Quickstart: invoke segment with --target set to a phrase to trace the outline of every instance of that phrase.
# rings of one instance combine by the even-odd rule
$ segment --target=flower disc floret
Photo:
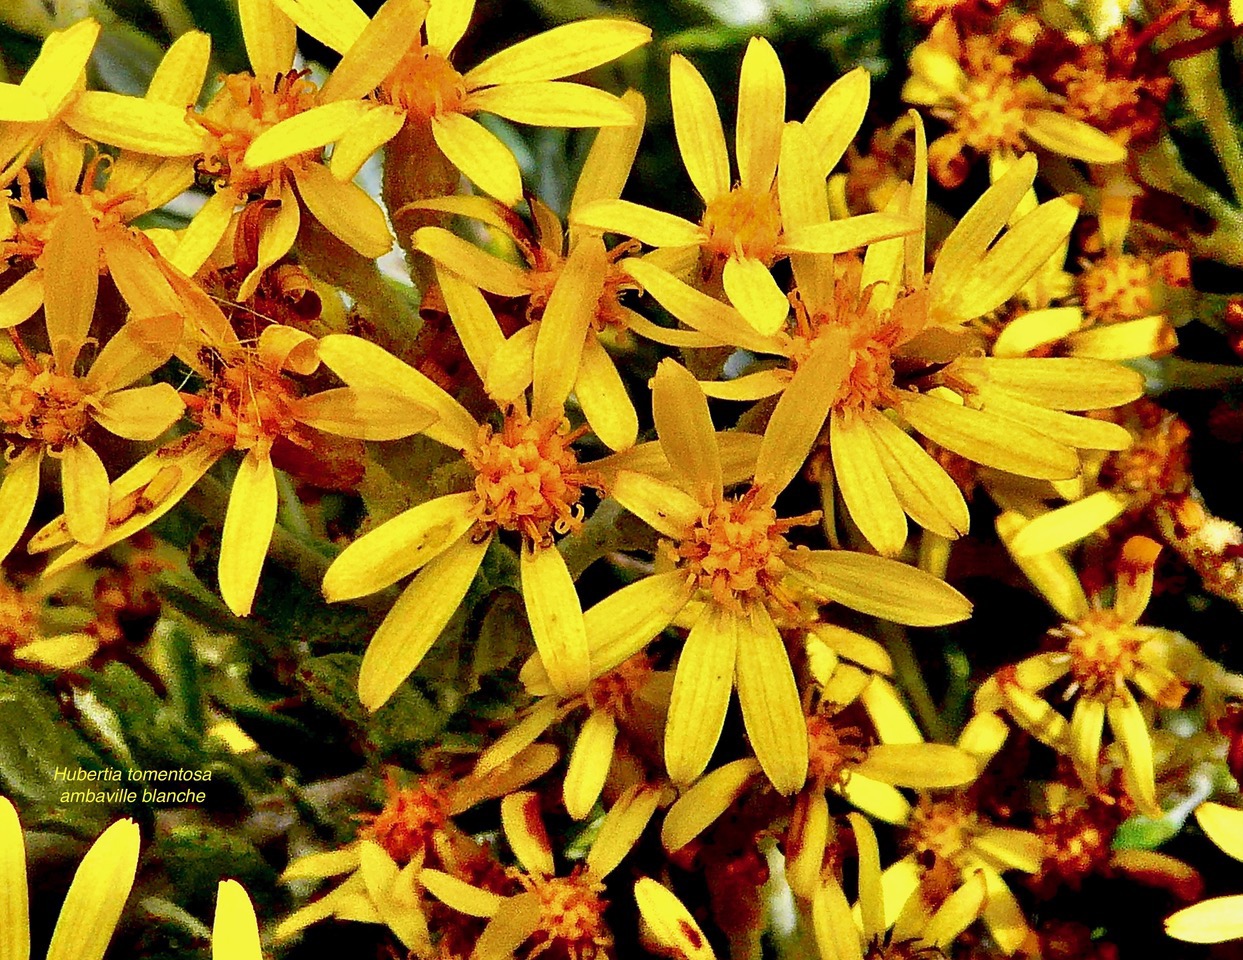
[[[24,365],[12,368],[5,379],[0,397],[0,422],[10,439],[33,441],[55,449],[75,440],[82,434],[88,423],[87,396],[78,379],[54,371],[51,356],[41,356],[38,360],[35,371]]]
[[[1085,268],[1079,279],[1079,291],[1085,313],[1099,322],[1108,323],[1145,316],[1153,311],[1152,283],[1153,279],[1151,265],[1143,258],[1132,255],[1123,254],[1109,256]]]
[[[520,533],[536,543],[549,542],[554,532],[565,533],[578,527],[582,522],[583,508],[580,502],[584,487],[594,485],[593,474],[580,465],[572,445],[584,431],[571,429],[563,417],[533,419],[515,409],[508,414],[500,431],[486,425],[480,428],[478,449],[465,457],[477,473],[474,487],[479,498],[479,521],[490,526]]]
[[[191,116],[210,136],[210,141],[196,165],[196,173],[203,179],[211,181],[219,188],[227,187],[241,196],[259,193],[279,178],[285,168],[315,159],[316,151],[310,151],[261,168],[251,168],[244,162],[245,154],[256,138],[279,123],[311,109],[317,104],[318,88],[308,79],[309,71],[292,71],[278,75],[270,90],[251,74],[232,74],[224,78],[223,87],[203,114]]]
[[[641,652],[625,661],[615,669],[593,680],[587,692],[587,699],[592,708],[602,710],[614,718],[625,718],[632,711],[635,699],[641,689],[650,678],[653,672],[652,659],[646,654]]]
[[[924,796],[912,812],[907,843],[910,849],[921,859],[930,856],[937,861],[944,861],[957,867],[962,866],[968,858],[971,846],[980,829],[979,815],[961,796],[935,800]]]
[[[838,726],[831,717],[822,713],[813,713],[807,717],[807,726],[809,753],[808,780],[824,785],[840,785],[845,781],[850,767],[864,759],[866,755],[862,732],[856,727]]]
[[[400,787],[391,779],[386,784],[387,798],[384,806],[378,813],[362,815],[364,824],[359,832],[360,838],[374,840],[400,866],[425,857],[449,822],[449,800],[446,790],[438,782],[418,781],[406,787]]]
[[[1088,696],[1106,696],[1121,687],[1126,678],[1135,676],[1141,665],[1140,653],[1145,642],[1146,629],[1122,621],[1113,611],[1103,610],[1094,612],[1074,623],[1068,623],[1052,631],[1052,635],[1066,639],[1072,677]]]
[[[450,63],[446,57],[426,47],[416,47],[407,52],[381,88],[384,99],[403,108],[412,118],[426,122],[439,115],[461,112],[465,104],[467,92],[464,78]]]
[[[603,918],[608,903],[601,895],[605,888],[604,884],[585,872],[577,871],[569,877],[546,877],[522,873],[517,878],[527,890],[536,894],[539,899],[540,927],[531,939],[526,955],[527,960],[545,954],[570,960],[593,960],[613,956],[613,937]]]
[[[770,189],[762,192],[741,186],[737,186],[708,202],[701,225],[708,236],[703,248],[713,255],[723,258],[739,256],[758,260],[769,266],[776,260],[781,231],[781,218],[775,195]]]
[[[0,579],[0,648],[15,649],[28,643],[35,638],[38,625],[38,613],[30,596]]]
[[[237,450],[267,449],[279,438],[292,438],[299,428],[291,406],[298,396],[296,387],[287,377],[268,369],[259,363],[244,360],[223,366],[213,380],[207,396],[193,413],[205,432],[224,441]]]

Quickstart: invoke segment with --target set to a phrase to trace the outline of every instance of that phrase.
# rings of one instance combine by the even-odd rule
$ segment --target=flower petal
[[[1185,942],[1200,943],[1219,943],[1243,938],[1243,894],[1211,898],[1178,911],[1165,919],[1165,931],[1168,936]]]
[[[1003,359],[979,357],[956,360],[955,367],[971,380],[989,384],[1031,404],[1054,410],[1073,411],[1094,410],[1118,406],[1133,401],[1143,394],[1143,376],[1136,371],[1110,361],[1070,357],[1027,357]]]
[[[680,849],[698,836],[742,796],[760,770],[758,762],[751,758],[744,758],[718,767],[700,779],[675,802],[666,815],[661,830],[661,841],[666,851],[672,852]]]
[[[218,569],[221,594],[226,604],[236,616],[246,616],[250,613],[262,568],[275,526],[277,506],[277,483],[270,456],[256,448],[250,451],[241,462],[231,490],[222,533]]]
[[[62,116],[63,121],[77,133],[87,138],[142,154],[169,157],[195,156],[203,150],[202,133],[187,122],[185,107],[104,91],[88,91],[81,92]]]
[[[621,98],[634,113],[637,121],[630,127],[604,127],[597,133],[582,167],[570,204],[571,217],[584,206],[595,201],[617,199],[620,195],[636,158],[646,118],[646,104],[642,95],[637,91],[629,90]]]
[[[662,360],[651,382],[653,416],[662,449],[677,477],[679,485],[701,504],[710,505],[721,498],[723,486],[721,459],[706,397],[692,374],[674,360]]]
[[[492,113],[514,122],[536,126],[562,127],[631,126],[635,124],[635,115],[626,103],[612,94],[582,84],[560,81],[533,81],[490,87],[469,93],[466,105],[467,109]]]
[[[1064,548],[1091,535],[1122,514],[1128,505],[1124,500],[1111,492],[1102,490],[1033,518],[1014,534],[1008,545],[1013,555],[1029,557]]]
[[[807,115],[804,125],[814,144],[816,156],[821,165],[821,176],[826,176],[839,161],[855,137],[866,114],[870,97],[870,73],[864,67],[857,67],[834,82],[819,99]]]
[[[522,791],[502,797],[501,806],[502,827],[507,841],[523,869],[529,874],[549,876],[555,872],[553,853],[542,814],[540,795],[533,791]]]
[[[102,538],[107,522],[109,495],[109,480],[106,469],[96,452],[83,440],[76,440],[65,445],[61,454],[61,471],[66,521],[73,538],[83,544],[94,544]]]
[[[95,225],[82,203],[75,200],[64,204],[51,229],[51,233],[40,259],[44,274],[44,302],[47,333],[58,370],[63,375],[72,375],[75,362],[84,344],[93,319],[99,280],[99,245]]]
[[[797,571],[813,589],[827,598],[864,613],[912,626],[938,626],[961,621],[971,616],[971,603],[953,587],[917,568],[890,559],[846,551],[818,550],[799,554]]]
[[[719,741],[732,689],[741,628],[739,614],[710,605],[692,627],[679,657],[674,679],[664,740],[664,755],[670,778],[679,785],[693,782],[705,769]]]
[[[1228,855],[1243,862],[1243,810],[1226,806],[1215,802],[1207,802],[1199,805],[1195,811],[1196,820],[1209,839]]]
[[[885,212],[878,212],[852,216],[836,221],[809,225],[793,231],[783,237],[780,248],[785,251],[825,254],[839,254],[888,239],[905,236],[920,229],[919,222],[907,216]]]
[[[29,960],[30,944],[29,904],[25,850],[22,829],[15,809],[7,798],[0,797],[0,960]]]
[[[366,258],[377,258],[389,252],[394,244],[382,209],[362,188],[353,183],[340,181],[324,165],[311,163],[296,172],[295,177],[301,199],[311,214],[335,236]]]
[[[364,31],[369,21],[365,13],[351,0],[274,0],[277,6],[303,30],[338,53],[345,54]]]
[[[511,151],[502,141],[472,118],[460,113],[448,113],[432,117],[431,127],[434,140],[446,157],[482,191],[496,198],[509,207],[516,205],[522,198],[521,172]]]
[[[300,422],[315,429],[340,436],[369,440],[391,440],[404,438],[422,432],[436,422],[437,417],[429,408],[411,402],[404,396],[381,390],[369,390],[348,387],[325,390],[297,400],[291,404],[291,410]]]
[[[586,690],[591,676],[588,642],[583,614],[570,572],[560,551],[554,546],[532,548],[524,546],[520,564],[521,587],[533,636],[553,690],[564,697]]]
[[[864,415],[847,415],[836,409],[831,416],[829,436],[834,476],[839,486],[845,506],[864,537],[883,556],[896,556],[904,547],[908,532],[906,515],[889,479],[887,470]]]
[[[769,41],[754,36],[749,42],[742,64],[739,84],[735,150],[743,189],[763,193],[770,189],[776,172],[786,105],[785,76],[780,62]]]
[[[340,59],[321,89],[320,100],[326,104],[336,101],[356,100],[366,96],[381,84],[411,47],[411,32],[416,31],[429,6],[428,0],[386,0]]]
[[[716,960],[705,936],[693,917],[676,895],[655,880],[644,876],[636,882],[634,892],[637,905],[643,921],[657,943],[667,951],[669,955],[690,960]]]
[[[594,876],[603,878],[613,871],[634,848],[662,800],[662,790],[640,782],[629,785],[617,799],[604,818],[586,857],[587,868]]]
[[[608,263],[603,243],[598,237],[588,237],[575,247],[559,274],[541,320],[533,357],[533,384],[531,417],[546,418],[563,415],[565,402],[577,378],[585,338],[603,292]]]
[[[731,302],[751,325],[762,334],[769,335],[775,334],[783,327],[790,308],[788,300],[765,265],[754,258],[731,256],[726,261],[723,272],[722,281],[726,294]]]
[[[329,163],[329,169],[338,180],[347,181],[353,180],[367,161],[385,144],[391,140],[400,132],[406,121],[406,114],[401,108],[393,105],[381,105],[375,107],[341,136],[335,143]]]
[[[731,178],[727,148],[720,117],[713,94],[697,69],[683,55],[675,53],[670,59],[670,91],[676,139],[687,173],[704,202],[708,203],[729,191]]]
[[[628,201],[617,199],[599,199],[582,205],[571,213],[571,223],[575,226],[632,237],[655,247],[697,245],[703,242],[705,235],[699,226],[680,217]]]
[[[546,31],[512,45],[488,58],[464,75],[468,91],[494,84],[513,85],[519,83],[553,80],[580,73],[616,59],[651,41],[651,30],[642,24],[625,20],[595,18],[569,23]]]
[[[435,4],[429,5],[424,23],[428,45],[446,57],[451,53],[467,30],[475,9],[475,0],[438,0]]]
[[[21,277],[0,294],[0,329],[12,328],[33,316],[44,303],[44,273],[40,270],[34,270]]]
[[[865,419],[884,465],[887,476],[904,511],[923,527],[949,539],[953,539],[966,533],[969,527],[970,515],[961,490],[945,471],[915,440],[883,414],[879,413]]]
[[[808,763],[808,747],[806,726],[797,687],[786,649],[772,618],[762,605],[752,605],[749,620],[740,623],[736,669],[736,684],[745,727],[755,755],[778,793],[788,795],[803,787],[807,777]]]
[[[1125,758],[1125,768],[1128,789],[1134,791],[1134,797],[1141,811],[1150,816],[1160,816],[1162,811],[1155,794],[1155,779],[1152,740],[1147,721],[1131,693],[1125,687],[1107,704],[1106,715],[1114,738],[1122,747]]]
[[[1115,164],[1123,162],[1128,156],[1126,145],[1081,120],[1062,112],[1051,110],[1030,110],[1025,113],[1024,133],[1036,144],[1064,156],[1092,163],[1105,164]]]
[[[491,539],[487,537],[478,543],[464,537],[429,561],[405,589],[372,638],[364,655],[359,676],[359,698],[368,711],[378,710],[415,669],[461,604],[478,570]]]
[[[637,413],[616,366],[596,335],[589,329],[584,341],[574,392],[583,413],[595,434],[610,450],[624,450],[633,446],[637,439],[639,426]]]
[[[589,714],[578,734],[565,772],[563,794],[566,810],[574,820],[583,820],[590,814],[601,792],[611,764],[618,727],[610,714],[601,710],[593,710]]]
[[[257,921],[252,903],[244,888],[236,880],[227,880],[219,882],[212,934],[212,960],[263,960]]]
[[[132,820],[120,820],[108,828],[91,847],[79,866],[64,902],[47,953],[47,960],[102,960],[133,885],[138,862],[140,839],[138,826]]]

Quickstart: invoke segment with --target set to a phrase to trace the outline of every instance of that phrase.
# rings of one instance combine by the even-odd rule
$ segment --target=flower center
[[[292,408],[297,396],[294,384],[284,376],[268,369],[259,362],[243,360],[225,365],[216,375],[205,398],[190,404],[193,413],[205,432],[220,438],[238,450],[269,447],[279,438],[294,438],[299,428]]]
[[[426,122],[436,115],[461,112],[465,102],[467,93],[464,78],[449,62],[447,57],[419,45],[408,51],[386,81],[382,89],[387,99],[405,109],[413,120]]]
[[[1132,432],[1135,441],[1129,449],[1109,454],[1101,468],[1101,484],[1107,489],[1122,493],[1129,498],[1129,509],[1136,510],[1167,497],[1187,492],[1191,486],[1188,443],[1191,432],[1183,421],[1150,401],[1145,400],[1119,411],[1127,415],[1123,422]]]
[[[1088,696],[1109,695],[1122,687],[1126,679],[1134,677],[1141,664],[1139,654],[1146,640],[1145,629],[1123,622],[1111,611],[1095,611],[1077,622],[1065,624],[1051,631],[1051,635],[1066,638],[1066,648],[1071,660],[1071,675]]]
[[[948,119],[966,144],[984,154],[1000,149],[1020,150],[1023,145],[1022,131],[1025,125],[1025,111],[1043,98],[1043,89],[1035,79],[1020,80],[1013,58],[999,54],[990,39],[985,37],[971,37],[966,42],[964,69],[969,79],[957,97],[956,109]]]
[[[636,695],[652,675],[653,669],[651,658],[645,654],[641,653],[628,659],[615,669],[595,679],[587,690],[587,699],[593,709],[599,709],[618,719],[626,718],[632,709]]]
[[[408,787],[399,787],[390,779],[386,781],[387,800],[379,813],[361,815],[364,824],[359,833],[359,837],[373,840],[383,848],[396,863],[403,866],[427,854],[439,834],[449,822],[449,806],[445,790],[437,783],[420,780]]]
[[[1148,261],[1134,255],[1123,254],[1109,256],[1087,267],[1079,277],[1079,292],[1085,313],[1099,323],[1109,323],[1146,316],[1153,311],[1152,270]]]
[[[943,861],[956,867],[960,866],[980,827],[978,813],[961,797],[937,800],[923,797],[913,810],[906,843],[922,862],[930,858],[936,861]]]
[[[536,543],[550,542],[553,532],[565,533],[582,525],[583,508],[580,502],[584,486],[598,486],[594,474],[580,466],[572,444],[585,430],[571,430],[563,417],[532,419],[516,409],[508,413],[501,429],[495,432],[487,425],[481,427],[478,451],[465,456],[477,472],[475,488],[479,498],[479,520],[485,524],[520,533]]]
[[[677,560],[688,572],[697,587],[710,595],[716,603],[735,609],[751,602],[764,602],[780,611],[797,611],[797,598],[782,583],[788,571],[787,561],[792,548],[784,536],[792,527],[818,522],[819,513],[779,521],[769,499],[752,488],[741,499],[721,501],[704,510],[685,538],[674,547]]]
[[[613,956],[613,937],[602,916],[609,903],[600,895],[605,889],[604,884],[582,872],[577,872],[566,878],[550,878],[523,874],[518,877],[524,887],[538,895],[540,903],[540,928],[531,939],[527,957],[531,958],[549,952],[549,956],[571,958],[575,960],[594,960]]]
[[[113,196],[95,187],[101,167],[111,160],[105,156],[96,156],[86,164],[79,192],[62,195],[52,186],[52,196],[34,198],[29,173],[24,169],[18,173],[19,196],[6,202],[22,213],[11,238],[0,242],[0,259],[20,257],[32,262],[40,257],[55,225],[69,202],[82,204],[98,229],[103,230],[123,225],[143,211],[141,201],[135,205],[136,194],[126,193]],[[101,270],[105,265],[101,255]]]
[[[829,785],[842,783],[848,774],[849,767],[863,760],[866,754],[863,744],[863,734],[857,727],[838,727],[831,717],[819,712],[806,717],[809,751],[808,779],[819,784]]]
[[[773,191],[759,192],[738,186],[713,200],[707,205],[701,224],[708,236],[703,249],[718,257],[725,258],[735,255],[756,259],[769,266],[775,261],[781,230],[780,210]]]
[[[285,169],[314,159],[317,151],[312,150],[261,168],[250,168],[244,161],[246,151],[257,137],[280,122],[302,113],[316,105],[318,89],[308,78],[309,71],[292,71],[278,75],[270,91],[251,74],[232,74],[224,78],[223,87],[201,115],[191,114],[191,118],[210,135],[210,141],[195,166],[197,175],[219,188],[228,187],[242,196],[256,195],[278,180]]]
[[[35,608],[29,597],[23,592],[0,579],[0,648],[18,648],[36,639],[38,616]]]
[[[0,393],[0,423],[11,438],[32,441],[56,448],[73,441],[84,431],[88,423],[87,396],[77,379],[54,371],[52,358],[45,355],[37,359],[37,371],[22,364],[9,370]]]

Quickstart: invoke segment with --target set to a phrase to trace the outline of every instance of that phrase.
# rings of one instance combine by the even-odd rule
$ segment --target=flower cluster
[[[71,885],[47,957],[101,958],[139,883],[144,910],[205,946],[214,892],[214,957],[312,956],[364,928],[354,952],[434,960],[760,957],[762,937],[783,955],[838,960],[1086,956],[1131,921],[1071,901],[1087,882],[1144,888],[1178,941],[1215,942],[1243,935],[1239,895],[1203,898],[1199,865],[1156,850],[1195,811],[1203,834],[1238,859],[1243,679],[1230,639],[1243,609],[1243,538],[1217,485],[1200,487],[1201,421],[1226,431],[1231,395],[1206,419],[1194,398],[1237,385],[1238,296],[1220,290],[1243,264],[1243,151],[1223,83],[1243,21],[1238,3],[1142,5],[911,0],[906,15],[917,35],[892,103],[873,103],[868,69],[849,69],[808,99],[803,65],[768,38],[745,42],[735,84],[713,90],[692,49],[667,56],[635,19],[581,19],[499,45],[473,0],[383,0],[370,16],[351,0],[237,0],[247,69],[159,4],[173,34],[141,94],[98,88],[114,24],[1,14],[44,40],[17,83],[0,83],[0,329],[0,728],[37,715],[29,732],[0,732],[0,839],[0,957],[24,960],[32,943],[22,819],[98,836]],[[120,796],[104,814],[73,813],[38,778],[65,770],[203,769],[230,786],[199,810]],[[681,193],[645,189],[643,131],[663,122],[671,135],[661,178]],[[578,179],[541,169],[529,145],[581,144]],[[659,93],[623,89],[640,75],[660,75]],[[150,874],[138,871],[141,833],[153,837]]]

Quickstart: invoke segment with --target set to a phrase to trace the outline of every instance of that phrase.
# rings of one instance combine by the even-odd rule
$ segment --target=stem
[[[893,662],[895,684],[909,697],[918,721],[932,740],[943,741],[949,733],[926,683],[908,634],[902,627],[885,622],[878,622],[878,631],[882,641]]]

